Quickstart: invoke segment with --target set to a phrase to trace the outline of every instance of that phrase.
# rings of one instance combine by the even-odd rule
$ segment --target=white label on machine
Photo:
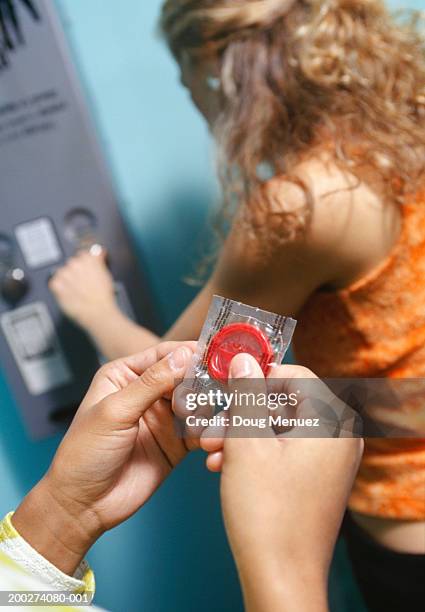
[[[62,257],[62,253],[55,232],[52,222],[47,218],[42,218],[19,225],[15,230],[16,237],[27,264],[30,268],[38,268],[58,262]]]
[[[31,395],[37,396],[72,382],[73,377],[61,347],[50,315],[46,305],[40,302],[20,308],[2,315],[0,319],[0,323],[21,374]]]

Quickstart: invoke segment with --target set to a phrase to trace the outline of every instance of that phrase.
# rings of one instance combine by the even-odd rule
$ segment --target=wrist
[[[89,550],[101,533],[94,535],[94,530],[90,530],[85,527],[84,512],[79,513],[75,508],[68,508],[59,502],[51,492],[45,476],[25,498],[16,511],[12,518],[13,525],[24,540],[41,555],[57,568],[66,574],[72,576]]]
[[[109,303],[104,303],[99,307],[86,312],[80,317],[79,324],[90,334],[95,337],[96,336],[104,333],[105,327],[109,329],[111,325],[115,325],[116,321],[121,319],[124,316],[114,298]]]
[[[327,593],[327,572],[319,567],[312,567],[308,559],[297,561],[287,558],[282,555],[274,556],[266,553],[253,560],[246,560],[243,564],[238,563],[241,582],[247,612],[273,612],[278,609],[284,612],[297,612],[301,610],[305,612],[328,612]]]

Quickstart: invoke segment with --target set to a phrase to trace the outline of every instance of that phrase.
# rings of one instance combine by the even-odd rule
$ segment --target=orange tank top
[[[294,341],[294,351],[299,363],[308,367],[321,377],[333,378],[346,377],[362,377],[425,378],[425,188],[413,196],[407,197],[402,209],[402,228],[400,237],[389,255],[379,267],[346,289],[333,292],[316,291],[300,311]],[[408,520],[425,520],[425,439],[383,439],[366,439],[364,456],[350,500],[350,509],[367,515]]]

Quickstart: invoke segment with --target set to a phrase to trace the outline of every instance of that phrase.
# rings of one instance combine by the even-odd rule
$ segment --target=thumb
[[[268,409],[266,404],[258,401],[260,394],[266,394],[267,387],[264,375],[257,361],[250,354],[239,354],[232,361],[230,367],[229,389],[233,394],[233,399],[231,409],[231,424],[227,431],[227,437],[247,438],[258,437],[259,433],[258,428],[249,424],[252,421],[257,418],[263,418],[268,415]],[[241,417],[249,425],[240,425],[240,420],[236,417]]]
[[[124,389],[108,397],[102,402],[109,417],[109,421],[113,426],[128,427],[134,426],[149,408],[166,394],[172,392],[184,376],[193,354],[189,346],[181,346],[173,352],[147,369],[142,375]]]

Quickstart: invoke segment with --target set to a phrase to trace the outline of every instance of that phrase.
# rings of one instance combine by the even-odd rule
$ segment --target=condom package
[[[296,321],[290,318],[275,314],[225,298],[214,296],[198,344],[192,363],[185,377],[184,386],[197,392],[206,388],[213,388],[227,383],[231,361],[237,354],[247,353],[255,357],[266,377],[273,365],[280,365],[290,344],[296,325]]]

